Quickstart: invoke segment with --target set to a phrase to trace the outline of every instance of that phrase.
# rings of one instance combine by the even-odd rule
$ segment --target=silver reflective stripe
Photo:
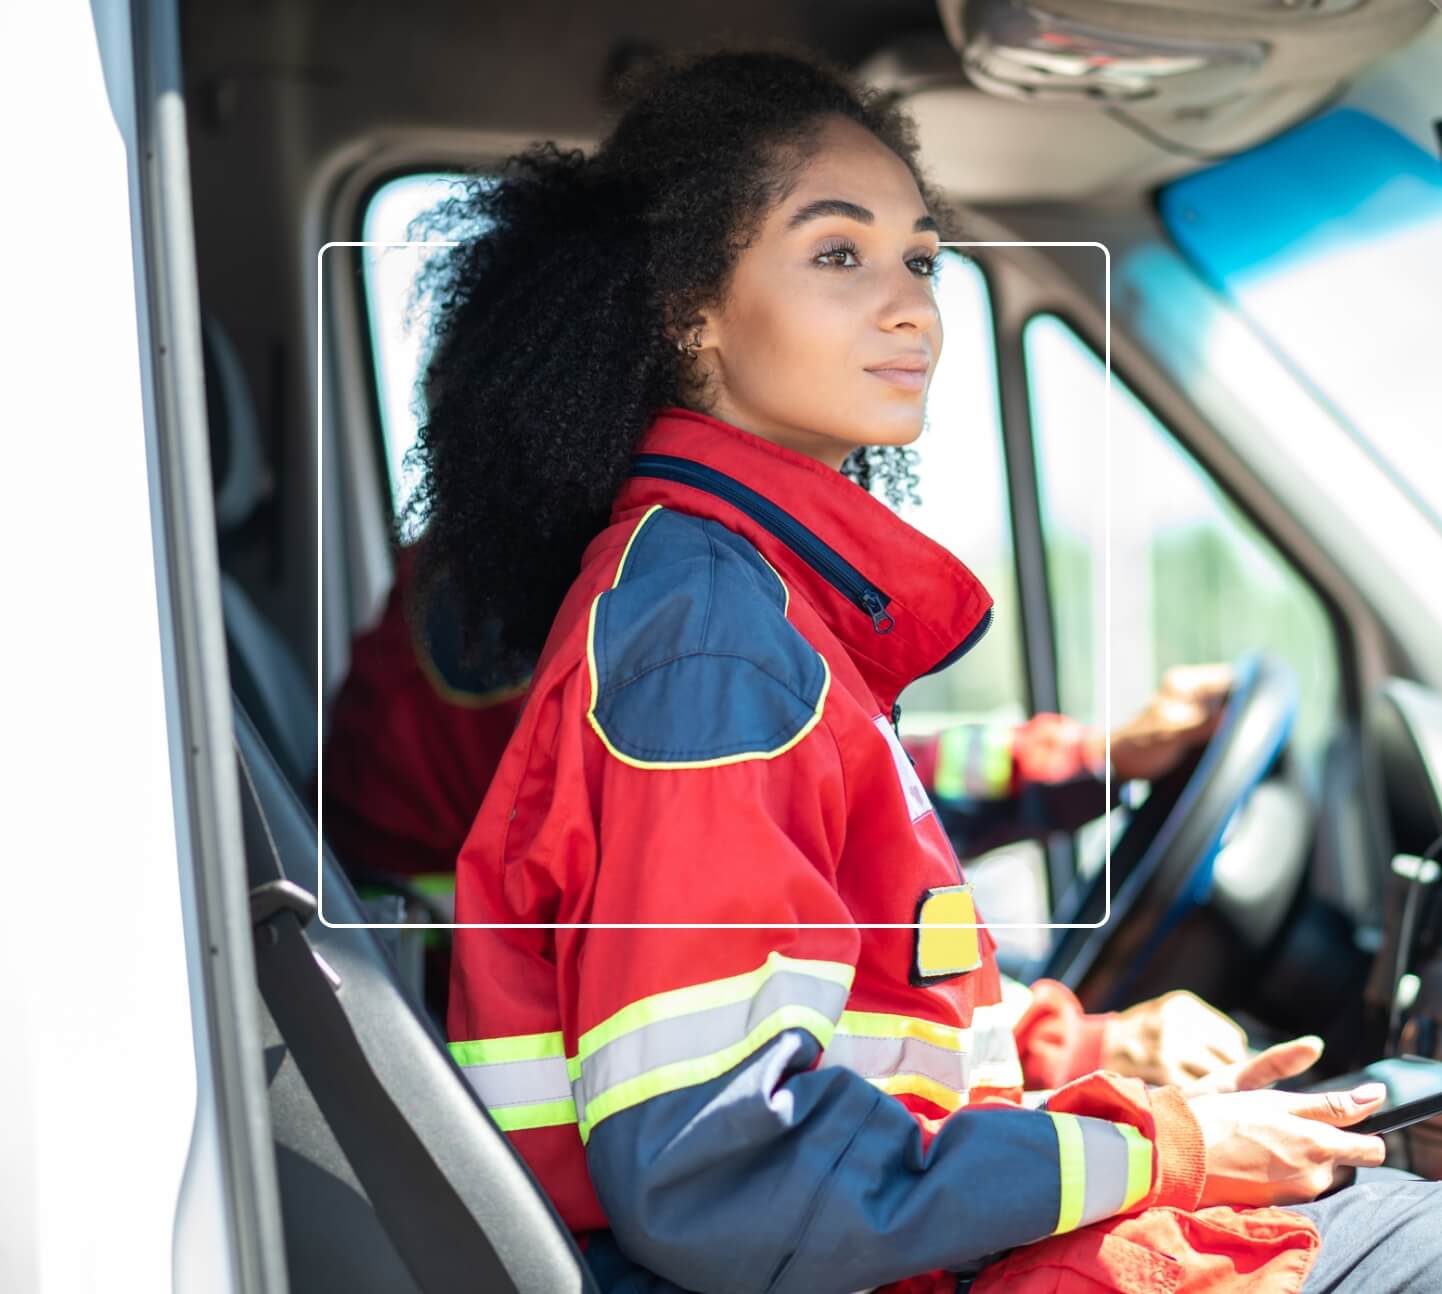
[[[567,1093],[574,1096],[579,1121],[585,1122],[587,1104],[617,1085],[667,1065],[704,1058],[745,1040],[772,1012],[787,1006],[805,1006],[835,1021],[843,1009],[850,990],[846,985],[801,972],[783,971],[770,975],[752,997],[662,1020],[633,1029],[603,1045],[580,1064],[580,1074]]]
[[[1113,1215],[1122,1209],[1126,1200],[1128,1181],[1128,1146],[1123,1134],[1109,1121],[1078,1116],[1077,1123],[1081,1131],[1085,1161],[1085,1179],[1084,1198],[1079,1225],[1083,1226]]]
[[[984,799],[985,787],[981,769],[983,746],[982,734],[979,727],[975,724],[966,726],[966,748],[963,779],[967,796]]]
[[[492,1109],[570,1099],[572,1094],[564,1057],[556,1056],[547,1058],[463,1065],[462,1069],[469,1083],[487,1106]]]
[[[837,1032],[823,1055],[820,1065],[849,1068],[869,1080],[908,1074],[925,1076],[953,1091],[964,1101],[968,1088],[968,1058],[965,1052],[946,1048],[915,1038],[875,1037]]]
[[[972,1061],[970,1077],[972,1087],[981,1085],[1007,1087],[1024,1085],[1016,1046],[1010,1009],[1003,1003],[975,1008],[972,1019]]]

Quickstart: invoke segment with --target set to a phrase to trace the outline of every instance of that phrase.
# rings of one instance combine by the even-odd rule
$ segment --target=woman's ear
[[[688,318],[684,324],[678,324],[668,327],[667,334],[684,357],[693,358],[701,349],[710,344],[711,325],[705,314],[694,314]]]

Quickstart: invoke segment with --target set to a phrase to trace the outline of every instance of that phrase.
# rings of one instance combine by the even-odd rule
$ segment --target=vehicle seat
[[[262,994],[265,1059],[291,1285],[297,1291],[341,1289],[357,1294],[476,1289],[523,1294],[595,1294],[596,1288],[573,1241],[529,1171],[492,1120],[371,930],[346,926],[364,920],[355,893],[328,848],[318,856],[316,827],[239,702],[234,715],[246,857]],[[324,881],[324,921],[306,911]]]
[[[284,638],[260,612],[238,580],[222,570],[221,589],[229,668],[233,688],[293,787],[307,786],[316,769],[316,692]],[[223,550],[251,519],[271,489],[259,419],[241,361],[226,331],[215,317],[205,316],[202,326],[206,395],[217,530]]]

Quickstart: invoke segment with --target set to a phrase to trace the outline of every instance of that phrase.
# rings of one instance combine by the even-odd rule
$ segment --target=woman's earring
[[[676,345],[678,350],[689,359],[701,348],[701,330],[699,326],[688,341],[677,340]]]

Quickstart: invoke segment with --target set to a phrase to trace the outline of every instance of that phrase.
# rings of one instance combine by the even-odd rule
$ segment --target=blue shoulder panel
[[[800,740],[818,720],[830,678],[824,659],[786,619],[787,592],[778,575],[747,541],[718,523],[658,507],[645,516],[630,541],[614,587],[599,596],[593,608],[590,646],[593,686],[590,722],[614,755],[640,766],[684,767],[777,756]]]

